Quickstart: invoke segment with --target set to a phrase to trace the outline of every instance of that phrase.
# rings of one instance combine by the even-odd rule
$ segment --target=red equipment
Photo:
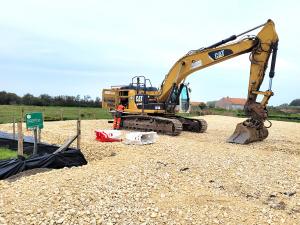
[[[124,111],[125,107],[121,104],[117,106],[116,111],[114,118],[113,129],[120,129],[121,120],[122,114]]]

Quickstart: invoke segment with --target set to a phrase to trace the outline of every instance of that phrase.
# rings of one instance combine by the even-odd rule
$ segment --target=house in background
[[[246,99],[240,98],[231,98],[227,96],[228,97],[223,97],[223,98],[216,102],[215,107],[217,108],[221,108],[229,110],[241,110],[243,109],[246,102]]]

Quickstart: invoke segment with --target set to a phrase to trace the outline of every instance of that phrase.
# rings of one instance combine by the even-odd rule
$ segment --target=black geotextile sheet
[[[50,145],[46,143],[38,143],[38,155],[29,157],[28,159],[20,159],[0,160],[0,180],[5,179],[20,172],[27,170],[38,168],[50,168],[57,169],[67,167],[79,166],[87,164],[87,162],[84,156],[80,150],[72,148],[68,148],[64,151],[53,154],[59,147],[55,145]],[[8,138],[3,137],[0,133],[0,147],[4,147],[13,150],[17,151],[18,142],[8,137]],[[33,143],[25,141],[23,142],[24,150],[24,154],[31,155],[33,151]]]
[[[80,150],[74,149],[71,149],[64,151],[53,154],[54,153],[46,154],[41,156],[37,156],[31,157],[27,159],[20,159],[0,160],[0,180],[5,179],[20,172],[32,169],[39,168],[50,168],[57,169],[67,167],[79,166],[87,164],[87,162],[84,157]]]

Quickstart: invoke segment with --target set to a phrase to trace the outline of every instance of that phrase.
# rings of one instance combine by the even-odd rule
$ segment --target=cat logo
[[[233,51],[230,49],[221,49],[221,50],[209,52],[208,54],[211,59],[213,60],[217,60],[229,55],[233,54]]]

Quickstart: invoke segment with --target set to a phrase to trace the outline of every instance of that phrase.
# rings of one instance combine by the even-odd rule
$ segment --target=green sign
[[[34,112],[30,113],[26,113],[25,117],[26,123],[26,128],[28,129],[32,129],[37,128],[42,129],[43,127],[43,116],[41,112]]]

